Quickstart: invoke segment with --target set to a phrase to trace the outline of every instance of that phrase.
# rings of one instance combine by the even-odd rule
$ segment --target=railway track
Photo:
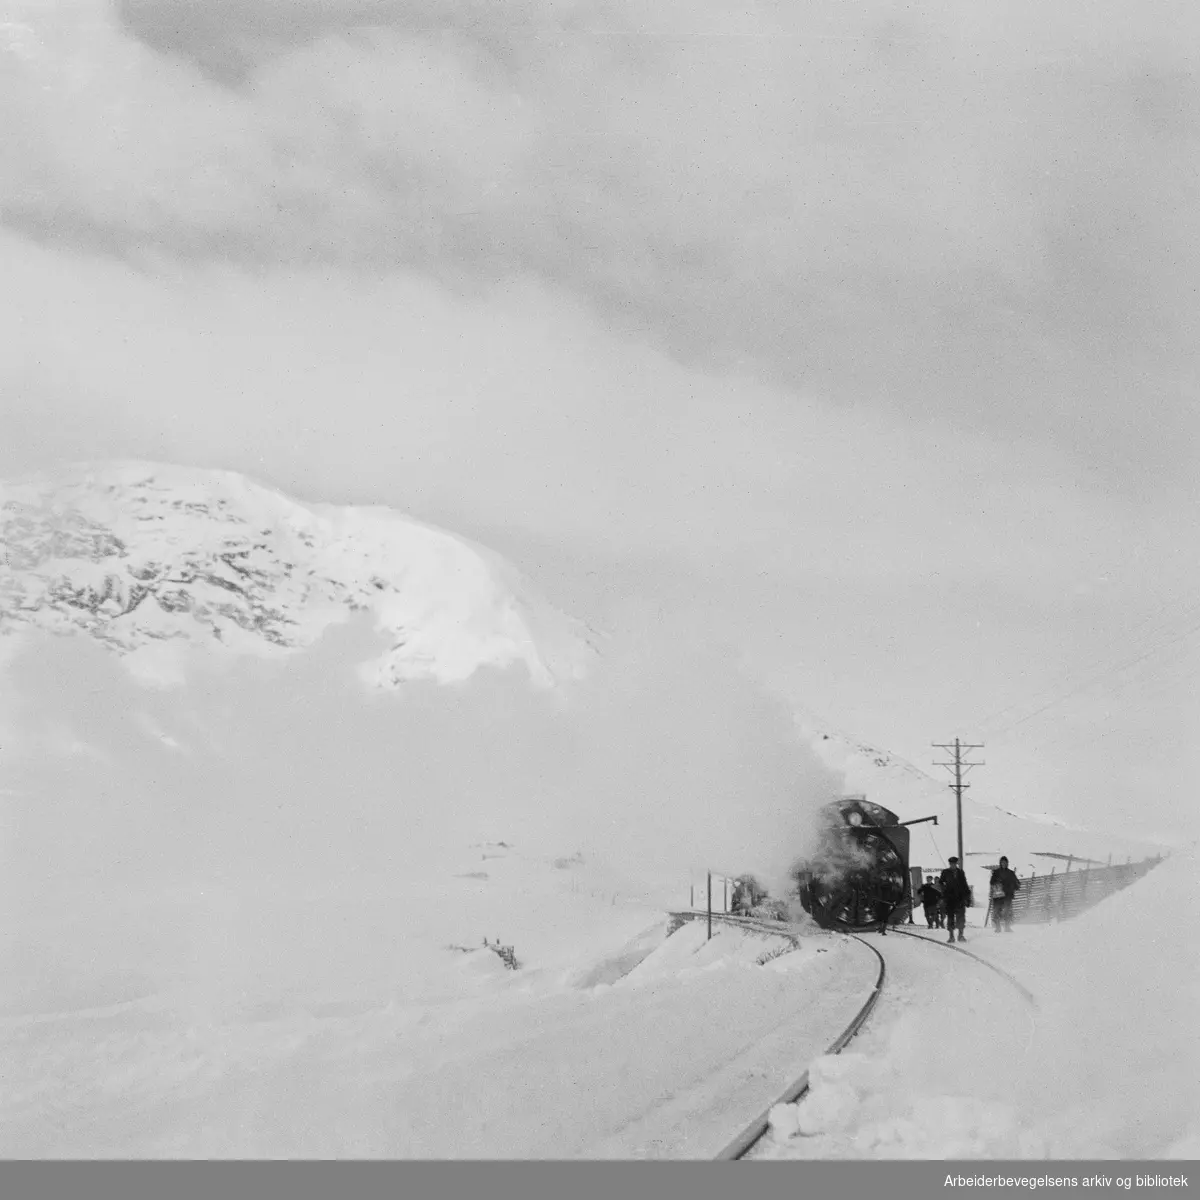
[[[809,1075],[806,1070],[717,1154],[716,1161],[731,1161],[743,1159],[768,1132],[770,1111],[776,1104],[795,1103],[809,1091]],[[867,947],[879,961],[878,973],[873,990],[842,1032],[824,1053],[835,1056],[848,1045],[863,1027],[883,995],[887,979],[887,962],[877,946],[859,934],[847,934]],[[1028,989],[1010,974],[981,956],[959,946],[893,926],[892,932],[962,955],[980,963],[1007,981],[1034,1011],[1037,1007],[1036,998]],[[798,937],[786,928],[768,921],[713,913],[713,920],[785,937],[798,945]],[[687,920],[704,919],[705,913],[672,913],[672,918]]]
[[[939,938],[933,938],[897,927],[893,931],[912,938],[951,950],[975,960],[1002,977],[1021,994],[1034,1010],[1039,1006],[1033,993],[1008,972],[981,956],[963,948],[957,943],[950,943]]]

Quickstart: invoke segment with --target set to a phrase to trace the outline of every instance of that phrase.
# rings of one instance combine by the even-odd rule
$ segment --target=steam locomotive
[[[817,849],[811,857],[798,863],[793,871],[802,907],[824,928],[845,931],[869,931],[908,920],[912,902],[909,877],[909,830],[894,813],[861,797],[845,797],[819,810]]]

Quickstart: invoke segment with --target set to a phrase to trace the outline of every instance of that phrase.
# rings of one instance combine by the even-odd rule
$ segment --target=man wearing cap
[[[932,874],[918,890],[917,894],[924,908],[924,912],[928,927],[931,929],[939,926],[939,906],[941,899],[941,893],[934,883]]]
[[[950,856],[948,867],[942,871],[939,880],[946,917],[946,926],[949,931],[949,942],[954,943],[956,932],[958,942],[965,941],[964,931],[965,925],[965,909],[969,900],[970,890],[965,874],[959,865],[958,856]]]

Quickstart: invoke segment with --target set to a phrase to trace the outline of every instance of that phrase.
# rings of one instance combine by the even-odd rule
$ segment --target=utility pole
[[[973,767],[987,764],[966,762],[963,756],[971,750],[984,748],[982,744],[964,744],[957,737],[953,744],[932,743],[933,747],[942,749],[954,755],[953,761],[934,763],[952,769],[954,773],[954,782],[950,785],[956,792],[957,841],[957,850],[960,868],[965,869],[965,860],[963,848],[962,805],[962,792],[971,785],[963,783],[963,775]]]

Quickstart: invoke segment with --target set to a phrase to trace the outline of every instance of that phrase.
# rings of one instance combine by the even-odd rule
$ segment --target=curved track
[[[1008,981],[1035,1010],[1039,1006],[1033,993],[1008,972],[981,956],[963,948],[957,943],[950,943],[944,939],[933,937],[906,929],[896,928],[894,932],[945,948],[964,955],[985,966]]]
[[[773,1103],[770,1107],[757,1117],[728,1144],[716,1157],[717,1161],[737,1160],[743,1157],[763,1136],[768,1129],[770,1108],[777,1104],[794,1102],[806,1093],[809,1087],[808,1071],[804,1071]],[[861,942],[875,955],[879,963],[878,973],[874,987],[868,998],[845,1029],[825,1052],[826,1056],[838,1054],[854,1037],[870,1015],[882,992],[886,978],[886,962],[879,950],[856,935],[848,935]]]
[[[848,934],[869,947],[879,960],[879,973],[875,988],[866,1002],[855,1014],[845,1029],[825,1053],[830,1056],[840,1053],[860,1031],[885,994],[885,986],[888,981],[887,959],[874,939],[869,942],[859,934]],[[895,927],[890,931],[935,947],[950,951],[981,964],[1005,980],[1022,998],[1032,1011],[1037,1009],[1037,1001],[1033,994],[1013,976],[981,956],[955,944]],[[758,1116],[719,1153],[717,1160],[735,1160],[745,1158],[763,1138],[769,1127],[769,1112],[772,1105]],[[809,1091],[809,1076],[807,1070],[787,1088],[774,1103],[794,1103]],[[728,918],[739,923],[743,923],[738,918]]]

